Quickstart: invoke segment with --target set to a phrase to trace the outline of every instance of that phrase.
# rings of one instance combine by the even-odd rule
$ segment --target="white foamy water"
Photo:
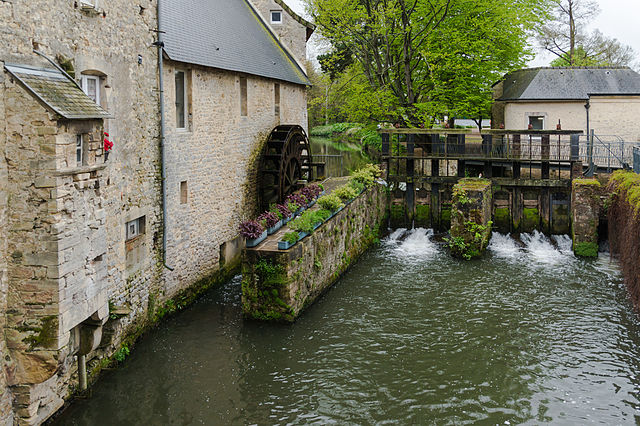
[[[550,238],[535,230],[532,234],[524,233],[520,235],[522,246],[508,234],[492,233],[492,238],[488,247],[491,253],[496,257],[521,261],[523,260],[536,264],[553,265],[575,260],[572,249],[572,242],[570,237],[566,235],[555,235]]]
[[[402,257],[419,257],[422,259],[429,259],[436,255],[439,251],[438,245],[431,240],[434,234],[433,229],[417,228],[410,230],[403,228],[399,228],[389,235],[385,241],[385,245],[395,254]]]
[[[517,243],[509,234],[501,234],[493,231],[490,242],[487,249],[496,257],[510,259],[515,259],[522,256],[523,252],[522,248]]]

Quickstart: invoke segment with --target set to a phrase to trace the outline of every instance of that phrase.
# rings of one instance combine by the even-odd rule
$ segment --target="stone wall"
[[[259,12],[263,18],[264,22],[266,22],[279,38],[282,43],[286,46],[301,66],[303,70],[306,59],[306,43],[307,27],[301,24],[298,20],[274,0],[249,0]],[[270,12],[276,10],[282,11],[282,23],[278,24],[271,23],[270,18]]]
[[[159,270],[156,266],[161,219],[158,136],[157,50],[154,46],[156,24],[156,0],[133,3],[126,0],[102,2],[100,11],[85,11],[73,0],[44,0],[36,2],[18,1],[0,3],[0,61],[49,68],[53,66],[32,51],[36,48],[60,63],[79,81],[82,73],[99,76],[101,105],[115,117],[106,121],[105,127],[115,145],[105,169],[100,172],[99,188],[92,172],[54,176],[54,181],[36,181],[35,151],[31,149],[16,151],[16,138],[7,143],[7,133],[14,133],[25,143],[36,143],[44,160],[59,158],[53,167],[64,167],[64,154],[52,149],[70,145],[56,138],[71,129],[57,126],[50,116],[39,117],[46,111],[21,88],[18,93],[5,72],[0,79],[0,181],[6,181],[3,158],[9,159],[11,180],[9,190],[23,195],[8,198],[9,225],[17,230],[9,239],[9,260],[15,262],[21,252],[29,268],[13,265],[8,280],[1,271],[6,252],[0,248],[0,326],[4,320],[4,298],[15,304],[22,297],[24,303],[13,310],[6,328],[12,357],[8,357],[1,341],[2,364],[10,360],[3,370],[8,372],[15,402],[14,409],[21,422],[39,422],[60,406],[74,382],[75,362],[71,355],[74,343],[69,329],[92,313],[96,306],[109,300],[116,306],[127,306],[132,313],[117,321],[116,328],[120,330],[104,348],[89,357],[112,353],[124,336],[124,330],[145,315],[151,289],[159,286]],[[13,337],[16,324],[36,341],[44,327],[29,320],[56,316],[55,338],[50,350],[57,352],[55,366],[44,347],[40,354],[46,355],[33,364],[23,357],[21,347]],[[131,215],[146,215],[146,231],[143,238],[149,249],[134,275],[127,269],[124,225]],[[9,398],[0,373],[0,425],[14,412],[3,408]],[[5,188],[0,182],[0,230],[6,233],[4,208]],[[28,135],[33,127],[43,127],[42,144]],[[2,106],[21,96],[21,105],[8,112]],[[27,193],[34,195],[33,201],[49,199],[36,208],[27,204]],[[53,241],[38,240],[37,232],[57,238]],[[54,302],[56,314],[48,311],[47,302]],[[20,239],[31,226],[30,241]],[[29,118],[22,118],[20,108],[29,109]],[[28,259],[25,253],[38,253],[38,258]],[[24,284],[32,276],[38,284]],[[34,313],[38,306],[44,306],[38,314]],[[23,173],[15,167],[27,167]],[[23,372],[18,365],[28,366]]]
[[[2,332],[0,334],[0,425],[9,424],[13,424],[12,394],[9,389],[7,382],[6,372],[10,362],[3,356],[8,352],[3,334],[6,324],[6,314],[8,290],[8,260],[7,247],[8,235],[7,216],[8,188],[8,176],[6,159],[4,155],[0,155],[0,329]],[[5,108],[4,96],[0,96],[0,153],[4,153],[6,148],[6,133]],[[8,9],[0,7],[0,21],[5,22],[6,15],[1,14]],[[0,72],[0,87],[4,85],[5,74]]]
[[[374,241],[379,235],[380,227],[384,225],[387,208],[387,195],[385,187],[376,184],[350,203],[341,211],[322,225],[311,234],[286,251],[272,251],[256,249],[245,249],[243,260],[242,302],[244,315],[250,318],[290,322],[296,319],[305,307],[312,303],[343,274]]]
[[[492,187],[490,179],[466,178],[460,180],[453,188],[451,216],[451,224],[449,244],[453,256],[468,260],[482,256],[488,244],[491,235],[492,197]]]
[[[640,191],[640,175],[631,172],[617,171],[612,176],[607,189],[610,196],[607,202],[608,206],[608,233],[611,253],[619,260],[629,294],[635,307],[640,310],[640,263],[638,257],[640,250],[640,206],[638,195]]]
[[[576,179],[572,181],[572,200],[571,204],[572,214],[572,237],[574,253],[578,256],[587,257],[598,257],[598,231],[599,221],[602,205],[601,197],[603,188],[598,180],[594,179]]]
[[[247,116],[241,116],[239,74],[167,61],[165,65],[165,90],[167,193],[167,264],[175,270],[165,272],[166,282],[164,290],[167,295],[175,294],[181,284],[193,282],[215,271],[220,265],[220,252],[237,237],[238,223],[255,215],[257,206],[257,169],[260,151],[270,131],[279,124],[298,124],[307,129],[306,100],[306,87],[280,82],[280,116],[275,115],[274,94],[275,81],[247,75]],[[190,88],[188,93],[191,115],[190,126],[186,130],[176,129],[175,90],[175,70],[185,71]],[[181,184],[186,185],[187,193],[186,202],[181,196]]]

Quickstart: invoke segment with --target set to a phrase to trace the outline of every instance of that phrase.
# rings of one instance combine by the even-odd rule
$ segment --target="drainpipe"
[[[78,374],[80,390],[83,391],[87,390],[87,382],[86,359],[86,355],[78,355],[77,360],[78,358]]]
[[[585,106],[586,112],[586,133],[587,137],[589,137],[590,131],[590,118],[589,114],[590,106],[590,99],[587,99]]]
[[[172,272],[174,269],[166,264],[167,240],[167,213],[166,190],[166,181],[165,140],[165,125],[164,102],[163,55],[163,50],[164,44],[162,40],[161,19],[161,15],[160,11],[162,0],[159,0],[157,4],[158,35],[157,40],[154,44],[158,47],[159,92],[160,114],[160,142],[161,164],[162,197],[163,217],[163,228],[162,232],[163,236],[162,243],[163,244],[162,251],[163,266]]]

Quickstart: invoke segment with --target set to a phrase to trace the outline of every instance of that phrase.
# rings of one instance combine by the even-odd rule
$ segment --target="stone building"
[[[597,135],[610,136],[618,136],[624,140],[631,142],[640,141],[640,122],[636,119],[640,113],[640,75],[629,68],[585,67],[565,67],[561,68],[539,68],[519,70],[506,75],[502,80],[494,85],[494,96],[495,101],[492,112],[492,125],[497,128],[502,122],[507,129],[525,129],[531,124],[534,129],[554,130],[559,120],[564,129],[584,130],[587,135],[592,128]]]
[[[240,244],[236,238],[238,223],[256,214],[257,163],[262,144],[271,130],[279,124],[297,124],[307,127],[306,87],[309,83],[300,64],[305,58],[309,24],[280,7],[281,2],[259,2],[260,9],[246,1],[208,0],[194,0],[191,8],[185,8],[180,0],[169,0],[161,2],[160,19],[165,57],[163,68],[164,81],[167,232],[166,262],[174,271],[166,271],[166,284],[170,289],[185,281],[199,280],[209,271],[232,261]],[[271,25],[265,17],[278,11],[278,23]],[[275,30],[279,25],[284,38],[280,41]],[[183,22],[190,22],[189,31],[185,31]]]
[[[42,0],[0,2],[0,174],[0,330],[0,424],[37,424],[50,417],[79,386],[78,367],[85,360],[90,377],[125,342],[131,341],[155,318],[154,310],[168,299],[219,270],[243,243],[236,238],[238,222],[255,208],[255,162],[264,136],[279,122],[306,125],[306,77],[300,65],[312,26],[289,11],[281,1],[252,5],[243,0],[194,1],[183,11],[179,0],[139,0]],[[279,9],[281,23],[270,23],[264,17]],[[104,151],[105,138],[115,144],[107,157]],[[158,15],[164,35],[164,49],[160,48]]]

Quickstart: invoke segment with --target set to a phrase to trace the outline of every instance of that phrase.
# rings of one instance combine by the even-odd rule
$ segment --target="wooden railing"
[[[484,165],[484,177],[491,177],[493,166],[500,165],[511,170],[512,178],[523,178],[520,170],[529,168],[529,178],[550,179],[552,170],[556,172],[559,179],[561,170],[570,170],[573,164],[581,161],[580,154],[580,135],[583,131],[575,130],[484,130],[480,133],[474,133],[469,129],[394,129],[380,129],[382,137],[382,156],[387,165],[387,171],[390,176],[405,176],[410,178],[416,175],[425,176],[449,176],[452,168],[459,177],[465,176],[467,162]],[[540,170],[540,173],[532,173],[533,169]],[[456,167],[450,167],[452,161]]]

